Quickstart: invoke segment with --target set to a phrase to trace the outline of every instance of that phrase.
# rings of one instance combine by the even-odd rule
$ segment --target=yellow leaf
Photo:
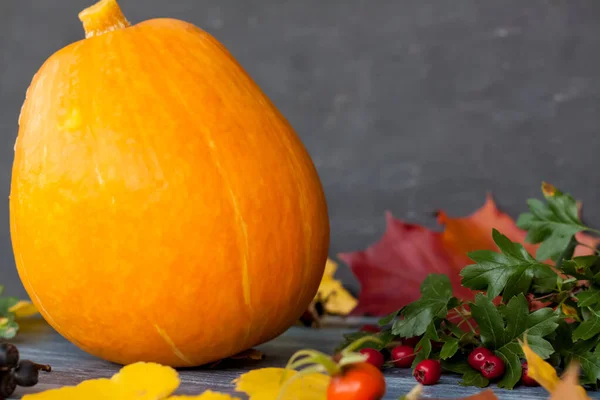
[[[53,389],[34,394],[28,394],[23,396],[23,400],[107,400],[111,399],[126,400],[122,397],[116,397],[116,390],[110,379],[96,379],[85,381],[76,386],[68,386],[56,389]]]
[[[11,307],[10,307],[8,311],[14,313],[16,318],[25,318],[30,317],[37,314],[38,312],[37,308],[31,302],[27,301],[21,300]]]
[[[182,395],[178,396],[171,396],[165,400],[241,400],[226,394],[215,392],[209,390],[199,395],[195,396],[186,396]]]
[[[561,304],[561,309],[564,315],[565,314],[567,316],[575,316],[577,315],[577,311],[575,308],[564,303]]]
[[[138,362],[124,367],[110,379],[100,378],[85,381],[76,386],[68,386],[57,389],[53,389],[35,394],[24,395],[23,400],[153,400],[162,400],[174,392],[180,383],[177,372],[172,368],[153,363]]]
[[[524,342],[519,341],[527,360],[528,366],[528,375],[535,380],[550,393],[554,391],[560,380],[556,372],[555,368],[545,361],[539,356],[528,346],[526,338]]]
[[[0,318],[0,328],[8,324],[9,321],[8,318]]]
[[[578,384],[579,370],[579,365],[571,363],[567,369],[561,380],[552,393],[550,400],[561,400],[565,399],[572,400],[590,400],[583,387]]]
[[[347,315],[357,306],[357,301],[343,286],[339,280],[334,279],[334,275],[337,269],[337,264],[330,259],[328,259],[326,265],[324,274],[317,293],[316,299],[321,299],[324,305],[326,312],[330,314],[343,315]]]
[[[138,396],[130,398],[149,400],[158,399],[162,399],[170,395],[176,390],[180,383],[177,372],[173,368],[154,363],[148,363],[138,362],[122,368],[120,372],[112,377],[111,381],[117,385],[122,393],[126,396],[133,395]]]
[[[551,400],[557,400],[561,399],[578,400],[589,399],[583,387],[578,384],[578,376],[579,370],[577,365],[570,365],[563,379],[565,380],[560,380],[556,372],[555,368],[545,361],[528,346],[526,336],[524,341],[519,341],[527,360],[528,366],[528,375],[535,380],[552,395]]]
[[[251,371],[242,375],[234,381],[236,384],[236,391],[244,392],[249,396],[249,400],[276,400],[280,392],[283,382],[282,377],[285,370],[287,380],[299,372],[292,370],[286,370],[282,368],[264,368]],[[283,398],[286,400],[326,400],[326,392],[331,378],[327,375],[319,373],[313,373],[294,380],[285,390]]]

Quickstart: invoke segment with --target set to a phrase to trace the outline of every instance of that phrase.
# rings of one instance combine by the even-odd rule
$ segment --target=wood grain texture
[[[32,388],[19,388],[11,399],[19,399],[25,394],[67,385],[74,385],[91,378],[109,377],[119,370],[120,366],[97,359],[81,351],[60,336],[41,320],[34,320],[23,324],[22,331],[12,342],[18,345],[23,358],[28,358],[37,362],[52,364],[53,371],[48,374],[41,374],[39,384]],[[263,361],[238,361],[220,365],[218,369],[197,368],[180,370],[181,385],[177,394],[197,394],[207,389],[235,394],[232,381],[241,374],[255,368],[284,366],[288,358],[297,350],[303,348],[312,348],[327,352],[331,352],[339,342],[342,334],[350,329],[348,324],[331,323],[322,329],[292,328],[278,338],[258,348],[267,355]],[[477,393],[480,389],[458,385],[458,376],[443,375],[440,384],[424,388],[424,398],[436,398],[453,399]],[[416,383],[409,370],[393,369],[386,370],[387,392],[384,400],[396,400],[409,391]],[[510,391],[493,387],[494,391],[500,399],[534,400],[547,398],[546,392],[541,388],[520,388]],[[589,393],[592,398],[600,398],[600,392]],[[350,320],[350,324],[357,325],[360,320]],[[238,393],[241,398],[246,398]]]

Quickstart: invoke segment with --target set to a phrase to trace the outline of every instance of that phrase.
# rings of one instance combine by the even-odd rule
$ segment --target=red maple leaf
[[[339,258],[349,266],[361,285],[358,302],[353,314],[380,316],[390,313],[419,298],[421,281],[430,273],[440,273],[448,275],[452,284],[455,296],[467,300],[473,297],[473,291],[461,286],[459,272],[465,266],[472,263],[465,253],[476,250],[499,250],[492,239],[492,229],[495,228],[514,241],[521,242],[532,255],[538,246],[523,242],[527,233],[518,228],[512,218],[498,209],[492,197],[488,195],[485,204],[468,217],[450,218],[442,210],[438,214],[438,222],[445,226],[442,233],[418,225],[406,223],[393,217],[390,212],[386,212],[386,231],[380,240],[365,250],[339,254]],[[600,243],[599,239],[581,233],[576,236],[580,242],[595,248]],[[579,246],[576,251],[576,255],[593,254],[591,249]]]

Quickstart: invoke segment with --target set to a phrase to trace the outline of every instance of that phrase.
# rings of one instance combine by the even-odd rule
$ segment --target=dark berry
[[[5,367],[12,368],[16,367],[19,361],[19,352],[16,346],[12,344],[6,343],[2,343],[0,346],[0,367]]]
[[[14,376],[16,381],[19,386],[28,387],[36,385],[38,383],[39,371],[40,369],[44,369],[45,366],[38,365],[29,360],[22,360],[14,371]]]
[[[16,383],[15,379],[10,371],[2,371],[0,374],[0,398],[6,398],[12,395],[16,388]]]
[[[380,370],[383,366],[384,362],[384,356],[378,350],[371,348],[364,348],[359,351],[362,354],[367,356],[366,362],[371,364]]]
[[[493,355],[491,351],[484,347],[478,347],[471,352],[468,357],[468,364],[473,368],[480,371],[483,364],[486,358]]]
[[[481,375],[488,379],[493,380],[502,377],[506,368],[502,359],[494,355],[489,355],[491,356],[486,357],[481,367]]]
[[[372,333],[379,333],[381,330],[379,326],[371,324],[364,324],[360,329],[360,331]]]
[[[394,347],[391,351],[391,360],[397,368],[410,368],[416,356],[413,348],[409,346],[403,345]]]
[[[414,337],[406,338],[402,338],[402,344],[408,346],[415,348],[421,339],[420,337],[416,336]]]
[[[528,365],[526,361],[522,361],[522,372],[521,381],[523,385],[528,386],[539,386],[539,383],[529,376],[528,371]]]
[[[413,373],[413,375],[418,382],[424,385],[430,385],[434,384],[438,382],[441,376],[441,366],[439,362],[440,361],[428,359],[422,361],[418,363]]]

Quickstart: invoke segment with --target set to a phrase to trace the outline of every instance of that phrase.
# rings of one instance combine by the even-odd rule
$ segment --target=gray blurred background
[[[214,34],[232,53],[292,123],[311,154],[323,180],[329,204],[332,233],[331,257],[341,251],[362,249],[378,239],[384,229],[384,210],[389,210],[399,218],[435,227],[431,212],[442,207],[454,215],[468,214],[483,203],[485,192],[492,191],[503,210],[515,216],[525,208],[525,198],[538,195],[540,180],[550,181],[584,202],[586,221],[600,225],[596,171],[600,114],[600,2],[592,0],[463,0],[441,1],[430,0],[378,1],[337,0],[119,0],[131,23],[154,17],[171,17],[187,20]],[[84,36],[76,14],[94,0],[0,0],[0,284],[5,284],[9,294],[24,295],[15,270],[9,235],[8,200],[17,119],[27,86],[36,70],[51,53]],[[346,270],[340,274],[356,289]]]

